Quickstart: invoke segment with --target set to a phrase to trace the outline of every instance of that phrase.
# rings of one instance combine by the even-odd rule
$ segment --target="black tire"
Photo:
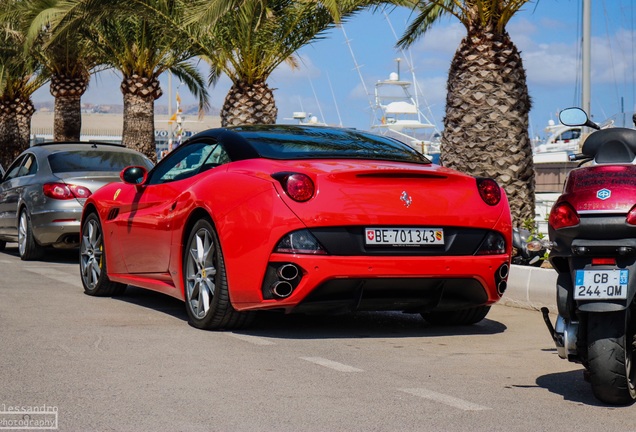
[[[37,244],[33,235],[31,217],[27,209],[23,208],[20,212],[18,220],[18,250],[21,260],[26,261],[41,259],[44,254],[44,250],[41,246]]]
[[[209,330],[234,329],[243,328],[252,323],[254,312],[239,312],[234,309],[230,301],[223,255],[218,236],[210,221],[206,219],[201,219],[195,223],[188,237],[183,257],[183,279],[187,312],[191,325],[197,328]]]
[[[421,315],[428,323],[435,325],[451,326],[464,325],[472,325],[484,319],[490,310],[490,306],[479,306],[477,307],[453,311],[445,311],[421,313]]]
[[[0,240],[0,251],[4,251],[6,247],[6,241],[4,241]]]
[[[80,244],[80,274],[85,293],[92,296],[118,296],[123,294],[127,286],[125,284],[113,282],[108,278],[106,263],[106,254],[103,243],[103,232],[99,218],[95,213],[91,213],[85,219],[82,225]]]
[[[616,405],[627,405],[633,403],[636,398],[636,363],[634,343],[635,343],[635,326],[630,319],[630,310],[623,311],[588,314],[588,368],[593,392],[596,398],[605,403]]]

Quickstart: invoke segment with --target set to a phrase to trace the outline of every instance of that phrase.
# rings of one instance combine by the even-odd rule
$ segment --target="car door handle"
[[[170,210],[170,212],[174,211],[177,205],[177,202],[175,202],[171,205]]]

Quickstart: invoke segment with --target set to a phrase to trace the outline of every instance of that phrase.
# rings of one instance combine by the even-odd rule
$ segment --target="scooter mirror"
[[[561,123],[567,126],[577,126],[586,125],[588,122],[588,117],[584,110],[576,107],[573,107],[562,110],[559,114],[559,119]]]

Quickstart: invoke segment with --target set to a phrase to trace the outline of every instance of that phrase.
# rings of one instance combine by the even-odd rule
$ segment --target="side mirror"
[[[143,184],[147,179],[148,172],[146,168],[141,166],[129,166],[122,170],[120,174],[120,179],[124,182],[128,184],[139,185]]]
[[[596,129],[600,127],[593,122],[588,119],[587,113],[583,109],[576,107],[573,107],[562,110],[559,114],[559,119],[562,124],[568,126],[587,126]]]

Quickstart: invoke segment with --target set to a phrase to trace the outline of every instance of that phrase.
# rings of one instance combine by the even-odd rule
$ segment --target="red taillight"
[[[631,225],[636,225],[636,205],[632,207],[628,213],[626,218],[626,222]]]
[[[307,201],[313,197],[315,192],[315,187],[313,182],[309,176],[299,173],[277,173],[272,176],[280,181],[287,195],[294,200],[299,202],[303,202]]]
[[[614,258],[592,258],[592,265],[607,265],[616,266],[616,259]]]
[[[43,192],[45,196],[55,199],[64,200],[75,199],[73,198],[82,199],[88,198],[91,194],[90,190],[85,187],[71,184],[57,183],[47,183],[43,185]]]
[[[554,206],[551,211],[549,218],[549,224],[552,228],[557,229],[578,225],[580,223],[580,219],[578,215],[572,206],[566,202],[562,202]]]
[[[501,198],[501,190],[499,186],[494,179],[487,178],[477,178],[477,185],[479,193],[483,201],[487,204],[492,206],[496,205],[500,202]]]

